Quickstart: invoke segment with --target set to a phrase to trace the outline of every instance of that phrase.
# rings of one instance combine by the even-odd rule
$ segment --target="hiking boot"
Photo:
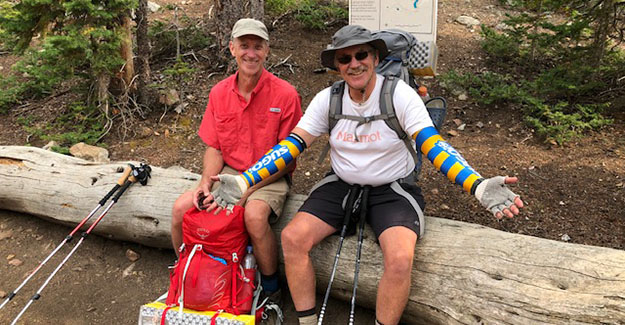
[[[278,290],[268,295],[264,290],[261,294],[261,303],[264,307],[260,324],[273,325],[281,325],[284,320],[284,317],[282,311],[283,299],[282,290],[278,288]]]

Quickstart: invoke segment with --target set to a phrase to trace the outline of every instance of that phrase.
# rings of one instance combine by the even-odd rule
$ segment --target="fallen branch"
[[[411,290],[403,319],[411,324],[622,324],[625,319],[625,251],[560,242],[499,231],[478,225],[438,218],[426,217],[426,235],[416,246]],[[37,216],[60,223],[73,226],[88,214],[119,177],[119,169],[125,163],[97,164],[31,147],[0,146],[0,207]],[[192,187],[200,176],[178,167],[168,169],[153,167],[152,178],[147,186],[132,186],[94,231],[109,238],[132,241],[155,247],[170,247],[170,212],[176,198],[184,191]],[[377,282],[383,271],[383,258],[371,230],[366,229],[358,290],[358,305],[375,308]],[[333,288],[333,295],[341,299],[350,300],[357,240],[353,236],[345,241]],[[311,256],[317,272],[317,286],[322,292],[327,284],[338,241],[336,237],[330,237],[312,251]],[[305,199],[303,195],[290,195],[287,201],[282,218],[272,227],[278,236]]]

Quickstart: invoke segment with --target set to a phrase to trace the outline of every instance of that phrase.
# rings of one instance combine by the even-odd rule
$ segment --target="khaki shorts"
[[[289,186],[285,177],[280,178],[280,179],[257,190],[249,196],[246,202],[253,200],[261,200],[269,205],[274,215],[270,215],[269,222],[274,223],[281,216],[284,204],[289,190]],[[220,173],[227,174],[237,175],[241,173],[237,171],[229,166],[225,165]],[[212,189],[213,191],[217,189],[220,183],[215,183]]]

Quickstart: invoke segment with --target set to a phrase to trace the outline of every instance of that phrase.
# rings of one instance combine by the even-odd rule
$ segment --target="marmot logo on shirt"
[[[356,141],[356,139],[353,133],[351,133],[339,131],[337,134],[336,139],[339,140],[347,142],[360,142],[364,143],[380,141],[381,140],[381,136],[379,131],[376,132],[371,134],[359,134],[358,137],[358,141]]]
[[[275,113],[279,113],[281,112],[281,108],[274,107],[270,107],[269,111]]]

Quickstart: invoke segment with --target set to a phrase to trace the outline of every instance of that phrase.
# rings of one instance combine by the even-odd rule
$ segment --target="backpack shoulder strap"
[[[334,83],[331,88],[330,98],[328,114],[328,124],[329,122],[328,134],[331,134],[332,129],[335,127],[339,119],[342,114],[342,99],[345,87],[345,80],[341,80]],[[321,164],[329,152],[330,146],[329,140],[328,142],[322,150],[318,159],[318,163]]]
[[[399,79],[394,76],[386,76],[383,82],[380,98],[380,111],[382,116],[386,116],[385,121],[388,127],[392,129],[404,143],[416,163],[418,160],[417,154],[412,144],[410,136],[404,131],[400,124],[396,114],[393,102],[393,95]]]
[[[329,126],[328,133],[331,133],[332,130],[336,125],[338,121],[338,116],[342,115],[342,99],[345,87],[345,80],[341,80],[336,82],[332,85],[331,90],[329,108],[328,114],[329,120]]]

